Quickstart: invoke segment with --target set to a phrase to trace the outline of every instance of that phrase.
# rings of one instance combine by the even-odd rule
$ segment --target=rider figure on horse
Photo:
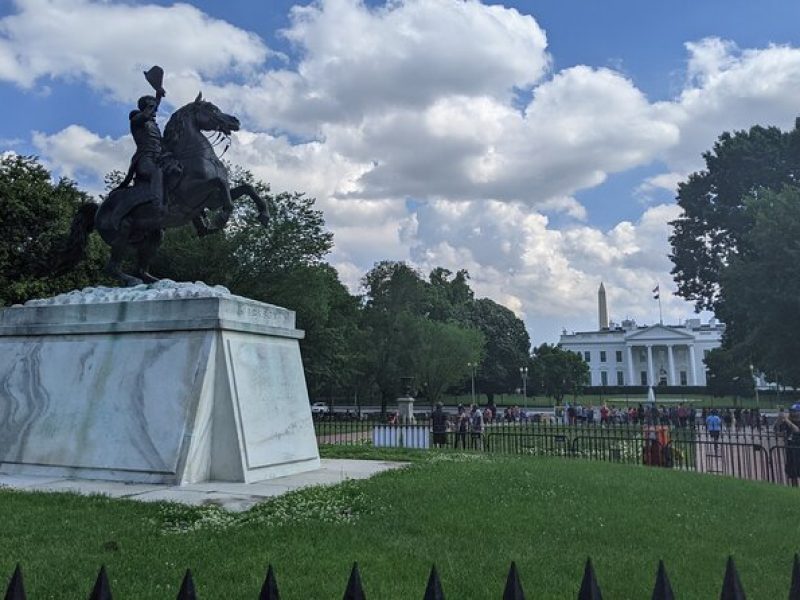
[[[155,208],[161,213],[165,211],[164,171],[175,166],[168,153],[163,150],[162,134],[155,118],[161,99],[166,95],[162,86],[163,78],[163,70],[159,67],[154,67],[145,73],[145,77],[156,91],[156,96],[146,95],[138,99],[137,110],[131,111],[129,117],[131,134],[136,144],[137,149],[131,160],[130,168],[120,188],[127,187],[135,175],[137,183],[143,182],[148,184],[151,199]]]
[[[138,109],[130,112],[130,130],[136,144],[137,149],[131,161],[131,170],[135,173],[137,180],[148,181],[153,204],[160,211],[164,210],[164,197],[163,174],[161,166],[162,144],[162,135],[155,117],[161,99],[164,95],[163,89],[158,89],[155,97],[147,95],[142,97],[138,100]]]

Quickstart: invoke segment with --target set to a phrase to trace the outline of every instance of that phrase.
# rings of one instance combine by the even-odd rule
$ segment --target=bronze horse
[[[232,201],[242,196],[250,197],[258,209],[258,221],[266,226],[270,220],[266,203],[248,183],[230,189],[227,168],[217,156],[212,145],[202,132],[211,131],[229,135],[240,128],[238,118],[221,112],[214,104],[203,100],[201,95],[172,114],[164,131],[164,148],[178,165],[178,169],[169,169],[165,178],[167,204],[165,211],[159,211],[152,203],[147,182],[138,182],[132,187],[118,187],[99,205],[92,203],[82,206],[73,220],[69,237],[55,268],[62,272],[83,258],[89,233],[94,229],[112,249],[106,272],[129,286],[158,281],[148,273],[149,264],[161,244],[164,229],[192,223],[199,235],[222,231],[233,210]],[[121,271],[121,262],[127,247],[136,250],[136,270],[134,276]],[[212,225],[206,222],[207,211],[218,211]]]

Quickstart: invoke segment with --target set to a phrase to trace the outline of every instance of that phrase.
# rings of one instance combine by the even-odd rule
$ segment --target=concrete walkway
[[[97,480],[85,480],[39,476],[9,475],[0,474],[0,486],[27,491],[60,492],[72,492],[86,495],[97,494],[146,502],[169,501],[192,505],[205,505],[214,504],[231,511],[244,511],[261,501],[297,489],[314,485],[333,485],[346,480],[365,479],[384,471],[403,467],[408,463],[365,460],[333,459],[321,459],[321,469],[305,473],[272,479],[257,483],[210,482],[178,486],[155,484],[126,483]]]

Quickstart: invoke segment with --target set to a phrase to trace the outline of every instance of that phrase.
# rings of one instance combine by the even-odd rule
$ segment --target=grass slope
[[[279,502],[236,517],[208,509],[188,509],[90,497],[0,491],[0,574],[9,577],[17,561],[22,562],[29,598],[86,598],[101,563],[107,565],[115,598],[174,598],[186,567],[192,568],[200,598],[257,598],[268,561],[275,566],[282,598],[338,599],[343,593],[352,560],[358,560],[367,596],[381,600],[421,598],[431,564],[436,562],[447,598],[499,598],[510,562],[517,561],[528,598],[576,598],[585,557],[592,556],[605,598],[649,598],[658,559],[664,558],[677,598],[718,598],[727,554],[734,554],[749,599],[786,598],[793,553],[799,549],[798,490],[696,474],[582,461],[426,453],[407,469],[338,487],[297,493]]]

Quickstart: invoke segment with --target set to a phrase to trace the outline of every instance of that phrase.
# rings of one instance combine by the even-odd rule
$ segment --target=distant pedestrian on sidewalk
[[[443,410],[443,404],[438,401],[431,417],[432,423],[433,446],[441,448],[445,446],[447,441],[447,416]]]
[[[473,404],[472,406],[471,423],[470,421],[471,429],[471,447],[475,449],[482,450],[483,417],[482,412],[478,406]]]
[[[784,411],[780,410],[775,426],[776,431],[785,435],[785,473],[792,486],[797,487],[800,476],[800,403],[794,403],[790,409],[788,416]]]
[[[454,447],[457,449],[461,444],[462,449],[466,449],[466,438],[469,427],[469,417],[463,405],[459,405],[456,420],[456,431]]]
[[[712,410],[706,419],[706,428],[714,443],[714,452],[717,453],[718,443],[720,435],[722,424],[721,420],[716,410]]]

